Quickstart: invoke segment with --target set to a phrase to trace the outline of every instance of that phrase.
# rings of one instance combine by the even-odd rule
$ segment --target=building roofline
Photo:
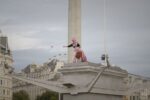
[[[129,73],[127,74],[132,75],[140,78],[146,80],[150,80],[150,77],[145,77],[147,76],[138,75]]]

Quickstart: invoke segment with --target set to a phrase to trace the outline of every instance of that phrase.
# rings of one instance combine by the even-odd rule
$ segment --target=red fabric
[[[86,56],[84,55],[83,51],[79,51],[77,52],[76,52],[75,56],[77,59],[81,59],[81,62],[86,62],[87,60]]]
[[[82,51],[78,51],[78,53],[77,51],[75,57],[78,59],[82,58]]]

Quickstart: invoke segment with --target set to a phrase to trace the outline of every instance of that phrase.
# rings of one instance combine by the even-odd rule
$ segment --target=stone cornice
[[[90,73],[89,72],[93,73],[97,73],[103,68],[107,66],[105,66],[100,64],[96,64],[87,62],[88,63],[79,63],[65,64],[62,69],[57,70],[63,74],[72,73],[78,73],[76,72],[81,73],[88,73],[86,72]],[[122,69],[119,67],[110,67],[104,71],[103,74],[112,75],[116,76],[125,77],[127,76],[127,71]]]

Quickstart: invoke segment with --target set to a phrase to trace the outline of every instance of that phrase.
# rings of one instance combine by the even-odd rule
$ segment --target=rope
[[[108,58],[105,58],[105,62],[107,65],[107,66],[103,68],[99,71],[97,75],[88,87],[88,92],[91,92],[92,89],[102,74],[106,69],[110,67],[109,63]],[[106,0],[104,0],[104,19],[103,20],[104,30],[103,35],[104,33],[104,49],[105,57],[108,57],[107,53],[106,40]]]
[[[106,0],[104,0],[104,9],[103,7],[104,11],[104,17],[103,21],[104,29],[104,33],[103,31],[104,37],[103,41],[104,43],[104,50],[105,60],[106,66],[110,66],[108,58],[107,48],[107,44],[106,41],[107,43],[106,36],[107,34],[106,29],[107,31],[106,26]]]
[[[92,84],[89,84],[88,88],[88,92],[91,92],[92,89],[102,74],[108,67],[109,69],[108,65],[107,67],[103,67],[102,70],[101,68],[97,75],[91,83]]]
[[[106,39],[106,0],[104,0],[104,19],[103,20],[104,30],[103,35],[104,33],[104,41],[103,39],[104,45],[104,51],[105,55],[109,54],[107,52]]]

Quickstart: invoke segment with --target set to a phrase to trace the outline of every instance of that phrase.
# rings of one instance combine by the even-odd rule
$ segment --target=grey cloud
[[[15,65],[15,70],[18,71],[22,69],[28,65],[29,64],[34,63],[38,64],[42,64],[49,60],[50,58],[54,58],[58,57],[58,54],[63,54],[66,52],[55,51],[51,51],[51,49],[47,50],[39,49],[28,49],[26,50],[17,50],[13,51],[13,55],[15,62],[14,67]],[[55,56],[57,57],[54,57]]]
[[[67,43],[67,31],[66,33],[64,29],[59,29],[61,30],[57,29],[56,30],[52,31],[54,30],[50,31],[51,30],[42,30],[38,32],[36,32],[31,35],[27,35],[24,37],[34,38],[39,40],[40,42],[41,40],[41,44],[46,45],[51,45],[56,46],[54,45],[58,46],[59,45],[60,46],[68,44]]]
[[[148,0],[143,0],[141,3],[141,0],[117,0],[113,1],[109,0],[107,9],[107,17],[106,17],[108,21],[107,22],[108,28],[113,29],[111,30],[115,30],[128,31],[138,30],[136,31],[142,30],[142,31],[146,29],[149,29],[150,25],[150,21],[145,19],[148,19],[150,16],[150,12],[149,7],[150,1]]]

